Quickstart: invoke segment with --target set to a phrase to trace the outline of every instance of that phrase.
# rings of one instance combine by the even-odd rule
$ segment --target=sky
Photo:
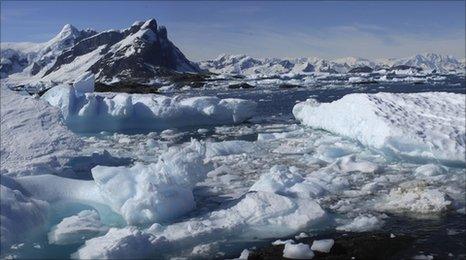
[[[1,1],[1,42],[44,42],[56,35],[67,22],[80,29],[91,28],[96,30],[121,29],[129,27],[133,22],[155,18],[159,24],[167,27],[169,37],[183,52],[189,58],[196,61],[214,58],[220,54],[245,54],[255,57],[277,57],[284,58],[307,57],[335,58],[349,56],[368,58],[396,58],[410,56],[418,53],[431,52],[454,55],[459,58],[465,58],[465,1],[302,1],[175,1],[169,2],[157,1]]]

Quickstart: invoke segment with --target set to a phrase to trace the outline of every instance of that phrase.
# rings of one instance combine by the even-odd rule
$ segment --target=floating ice
[[[247,153],[251,153],[255,148],[255,144],[254,144],[250,142],[238,140],[232,140],[234,141],[212,142],[208,142],[206,146],[206,156],[208,157],[219,156],[224,156],[234,154]]]
[[[413,212],[427,214],[432,213],[436,213],[444,211],[453,203],[448,198],[445,193],[436,188],[424,187],[423,182],[418,185],[409,183],[409,186],[401,184],[401,187],[393,188],[387,196],[380,202],[376,206],[379,210],[397,212]]]
[[[61,245],[79,243],[85,240],[96,236],[107,231],[107,228],[101,223],[100,218],[98,214],[95,210],[84,210],[75,215],[65,218],[58,224],[52,228],[48,235],[48,239],[50,244],[56,244]]]
[[[293,115],[304,124],[316,128],[320,128],[355,139],[366,145],[399,155],[427,159],[437,159],[446,161],[465,162],[465,122],[466,118],[465,101],[466,94],[436,93],[395,94],[389,93],[367,94],[351,94],[331,103],[325,103],[321,104],[312,99],[298,104],[293,109]]]
[[[317,240],[313,241],[311,248],[311,250],[325,253],[329,253],[334,244],[334,240],[332,239],[325,239],[321,240]]]
[[[360,215],[354,219],[349,223],[345,225],[340,226],[335,229],[343,231],[359,232],[363,232],[372,231],[378,229],[382,227],[384,223],[384,221],[375,216],[369,215]]]
[[[98,166],[92,169],[92,175],[104,199],[111,208],[118,213],[130,224],[141,224],[174,219],[193,209],[195,205],[192,189],[196,183],[203,180],[209,170],[209,166],[204,164],[205,148],[200,142],[192,141],[190,145],[182,148],[174,147],[169,150],[160,157],[157,163],[146,165],[138,163],[131,167],[112,167]]]
[[[74,87],[60,85],[50,89],[41,97],[52,105],[60,108],[67,124],[74,130],[80,132],[123,131],[160,130],[169,128],[224,124],[233,124],[240,123],[254,116],[256,106],[255,102],[241,99],[220,99],[216,97],[198,97],[182,98],[178,96],[172,98],[167,96],[151,94],[101,93],[86,93],[82,95],[76,95]]]
[[[143,258],[155,253],[155,249],[166,245],[164,238],[156,238],[149,233],[145,233],[132,226],[121,228],[122,229],[112,228],[103,236],[90,239],[85,242],[85,245],[72,255],[73,258],[86,259],[102,259]]]
[[[252,239],[253,237],[264,238],[268,238],[291,235],[297,231],[318,223],[323,219],[325,213],[316,202],[309,200],[292,198],[268,192],[249,192],[241,200],[231,207],[211,212],[200,218],[195,218],[186,221],[173,224],[166,227],[161,231],[155,232],[155,236],[164,236],[170,241],[175,241],[187,243],[191,242],[202,243],[204,240],[209,241],[217,241],[219,237],[226,236],[247,239]]]
[[[286,243],[283,252],[283,257],[291,259],[311,259],[315,256],[314,255],[313,251],[310,249],[309,245],[301,243],[297,244]]]

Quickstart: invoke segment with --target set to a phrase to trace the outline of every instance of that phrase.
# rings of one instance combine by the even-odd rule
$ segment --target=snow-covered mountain
[[[348,57],[330,60],[313,57],[311,58],[286,59],[259,59],[244,55],[229,55],[223,54],[212,60],[202,61],[198,63],[201,68],[214,73],[223,74],[238,74],[242,75],[263,74],[268,75],[288,73],[298,73],[321,72],[336,73],[367,72],[384,68],[389,69],[393,67],[401,65],[418,68],[427,71],[431,71],[435,70],[438,72],[445,73],[453,71],[464,71],[464,63],[451,56],[429,53],[424,54],[419,54],[412,57],[399,59],[384,59],[370,60],[362,58]]]
[[[103,82],[113,82],[123,80],[128,80],[138,82],[149,82],[161,76],[167,76],[174,72],[200,72],[198,66],[187,59],[183,54],[167,37],[167,29],[163,26],[158,26],[155,19],[151,19],[144,22],[136,22],[129,28],[122,30],[110,30],[98,33],[92,30],[79,30],[70,25],[65,25],[59,34],[46,43],[2,43],[2,60],[0,69],[2,78],[8,77],[8,81],[19,84],[41,81],[48,82],[64,82],[77,77],[86,71],[90,71],[96,74],[96,80]]]

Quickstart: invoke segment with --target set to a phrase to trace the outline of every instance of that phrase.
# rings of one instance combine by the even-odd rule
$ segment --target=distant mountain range
[[[396,59],[386,59],[370,60],[362,58],[348,57],[330,60],[326,59],[314,58],[281,59],[275,58],[259,59],[244,55],[229,55],[223,54],[212,60],[203,61],[198,63],[201,68],[217,74],[256,75],[258,74],[267,75],[290,73],[305,73],[316,72],[339,73],[364,72],[371,72],[375,70],[399,68],[405,68],[410,67],[427,72],[431,72],[435,71],[439,73],[458,72],[464,71],[465,65],[464,59],[461,61],[451,56],[431,53],[419,54],[408,58]]]
[[[151,19],[144,22],[136,22],[126,30],[108,30],[99,33],[93,30],[79,30],[71,25],[65,25],[58,35],[44,43],[1,43],[1,65],[0,70],[2,79],[8,77],[11,82],[22,82],[45,81],[61,82],[73,79],[87,71],[94,72],[97,80],[103,82],[125,81],[146,82],[172,75],[174,73],[197,73],[201,72],[198,66],[186,58],[183,54],[168,38],[166,27],[157,25],[156,19]]]
[[[388,69],[398,66],[412,67],[429,72],[434,71],[441,73],[464,71],[465,63],[451,56],[429,53],[401,59],[388,59],[372,60],[350,57],[330,60],[317,58],[280,59],[276,58],[264,59],[259,59],[244,55],[221,55],[214,59],[195,63],[188,60],[178,48],[168,39],[167,30],[164,26],[158,26],[155,19],[151,19],[144,22],[136,22],[128,28],[123,30],[110,30],[98,32],[91,29],[79,30],[68,24],[52,39],[44,43],[1,43],[1,52],[0,77],[11,84],[32,84],[36,82],[56,83],[61,82],[70,82],[85,72],[90,71],[94,73],[97,81],[109,84],[120,82],[127,82],[149,84],[154,84],[161,81],[177,78],[181,75],[204,74],[208,72],[219,74],[254,75],[272,75],[290,73],[300,73],[323,72],[334,73],[369,72],[373,70]]]

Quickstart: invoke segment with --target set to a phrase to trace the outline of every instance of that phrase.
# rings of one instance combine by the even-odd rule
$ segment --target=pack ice
[[[465,159],[465,94],[458,94],[437,92],[435,93],[396,94],[390,93],[364,94],[349,94],[339,100],[329,103],[320,103],[312,99],[296,104],[293,109],[293,114],[301,123],[314,128],[322,129],[357,140],[365,145],[379,149],[389,154],[409,158],[425,160],[440,160],[445,162],[464,163]]]
[[[252,117],[255,113],[256,103],[252,101],[231,98],[227,99],[222,99],[215,97],[191,97],[183,98],[179,96],[171,97],[153,94],[100,93],[93,93],[93,77],[84,76],[72,86],[61,85],[54,87],[45,93],[42,98],[52,105],[60,108],[68,126],[75,131],[82,132],[153,130],[161,130],[171,128],[180,128],[194,126],[221,124],[233,124],[240,123]]]

